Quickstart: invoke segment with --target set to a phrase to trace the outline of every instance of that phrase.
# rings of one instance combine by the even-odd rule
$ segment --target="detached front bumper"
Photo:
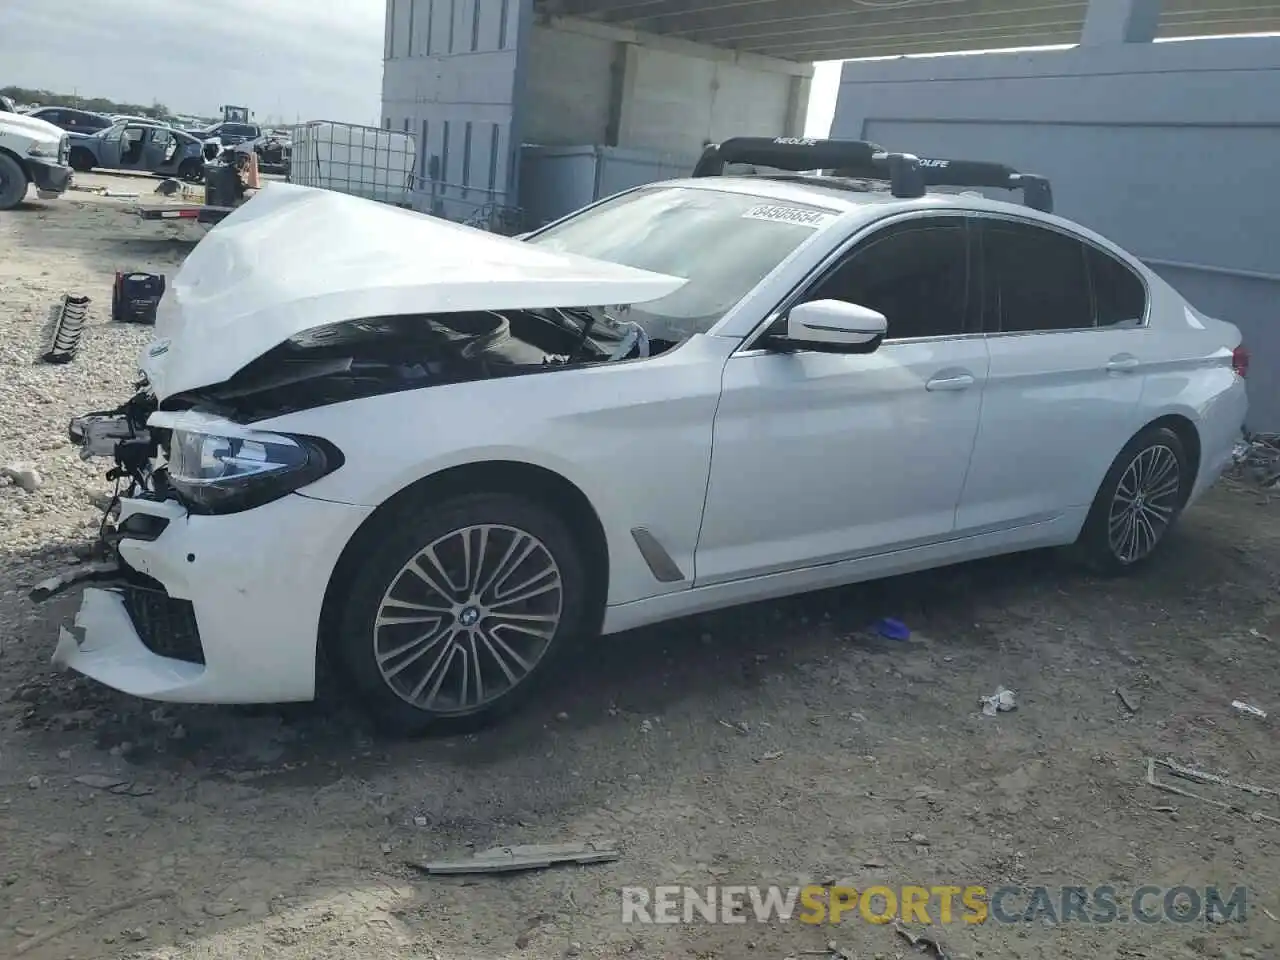
[[[62,628],[52,661],[129,694],[163,701],[205,703],[268,703],[313,699],[320,611],[331,573],[345,545],[372,509],[291,495],[255,509],[223,516],[191,516],[175,501],[124,499],[117,529],[124,531],[118,545],[121,561],[139,576],[131,581],[86,588],[73,630]]]
[[[28,157],[26,162],[33,182],[41,198],[50,199],[64,193],[70,185],[72,174],[72,167],[51,161]]]

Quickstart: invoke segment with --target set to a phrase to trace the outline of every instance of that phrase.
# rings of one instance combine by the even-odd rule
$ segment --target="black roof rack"
[[[720,176],[727,164],[748,164],[795,172],[830,169],[835,176],[889,181],[894,197],[915,198],[925,195],[927,186],[945,186],[1021,190],[1025,205],[1046,212],[1052,212],[1052,189],[1046,177],[1021,173],[1007,165],[983,161],[924,158],[911,154],[890,152],[879,145],[868,141],[803,138],[767,138],[741,137],[707,145],[693,172],[694,177]]]

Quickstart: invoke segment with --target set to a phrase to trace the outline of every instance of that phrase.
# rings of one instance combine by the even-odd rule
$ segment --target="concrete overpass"
[[[1136,3],[1131,0],[969,0],[689,0],[536,0],[535,7],[541,14],[580,17],[616,26],[717,47],[803,62],[878,56],[1077,43],[1086,37],[1085,25],[1103,32],[1122,19],[1133,36],[1148,39],[1280,31],[1280,5],[1273,0],[1170,0]]]
[[[797,136],[804,131],[814,61],[1054,44],[1147,47],[1153,38],[1280,30],[1280,0],[387,0],[382,124],[414,135],[418,143],[417,206],[464,220],[492,205],[519,205],[539,221],[618,188],[688,172],[705,143],[736,135]]]
[[[1243,39],[1155,45],[1157,38],[1280,32],[1280,0],[387,0],[382,125],[414,134],[419,149],[414,206],[456,219],[483,219],[489,207],[514,207],[526,229],[626,187],[688,173],[704,144],[737,135],[792,136],[803,134],[814,61],[1046,45],[1077,45],[1071,50],[975,57],[857,60],[844,64],[832,136],[863,138],[929,155],[995,160],[1051,177],[1058,210],[1112,237],[1146,259],[1203,309],[1241,324],[1258,360],[1249,384],[1260,430],[1280,424],[1280,330],[1272,322],[1280,287],[1274,252],[1280,245],[1280,195],[1269,188],[1280,143],[1280,40]]]

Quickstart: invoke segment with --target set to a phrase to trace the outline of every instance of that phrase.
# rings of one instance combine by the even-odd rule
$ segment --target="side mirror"
[[[766,346],[782,351],[809,350],[818,352],[860,354],[870,353],[876,351],[887,332],[887,319],[883,314],[861,305],[835,300],[820,300],[796,305],[787,314],[785,336],[771,335],[766,341]]]

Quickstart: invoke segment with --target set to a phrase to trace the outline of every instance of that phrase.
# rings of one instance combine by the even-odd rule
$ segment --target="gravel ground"
[[[934,930],[953,958],[1277,957],[1280,917],[1280,825],[1280,802],[1184,782],[1184,788],[1238,806],[1235,811],[1146,786],[1144,757],[1167,757],[1254,783],[1278,787],[1280,504],[1227,483],[1189,514],[1161,562],[1130,581],[1090,580],[1048,555],[1007,559],[770,603],[612,638],[546,699],[500,728],[474,737],[413,743],[379,742],[336,692],[291,709],[174,708],[129,699],[47,666],[58,628],[75,611],[74,595],[37,608],[24,590],[87,549],[107,490],[100,468],[79,463],[64,439],[67,417],[124,399],[147,331],[104,322],[113,269],[173,273],[191,243],[130,217],[123,202],[79,193],[0,215],[0,465],[31,464],[43,481],[33,493],[0,481],[5,556],[0,569],[0,955],[33,958],[438,958],[719,958],[829,956],[828,940],[857,958],[906,956],[906,943],[889,927],[865,923],[624,926],[618,917],[623,884],[795,883],[845,877],[854,884],[1024,884],[1250,886],[1246,923],[944,925]],[[509,877],[426,878],[406,864],[494,845],[590,840],[617,844],[620,861]],[[93,325],[77,360],[61,367],[37,364],[48,308],[66,291],[93,296]],[[865,625],[888,614],[915,628],[910,642],[872,640]],[[977,700],[1001,684],[1017,691],[1017,710],[984,718]],[[1236,713],[1236,697],[1272,711],[1269,720]],[[147,192],[153,181],[77,178]],[[123,781],[115,792],[76,780],[89,775]]]

